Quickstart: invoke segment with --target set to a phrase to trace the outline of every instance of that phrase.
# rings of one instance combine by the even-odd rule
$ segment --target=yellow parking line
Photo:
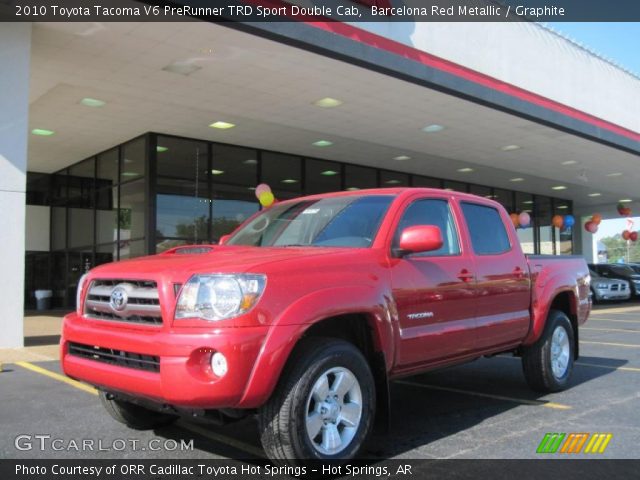
[[[65,376],[40,367],[28,362],[20,361],[22,362],[16,362],[16,365],[48,377],[54,379],[72,386],[76,388],[86,392],[94,395],[98,395],[98,391],[93,387],[69,378]]]
[[[589,322],[595,321],[616,322],[626,323],[635,324],[640,324],[640,320],[626,320],[622,319],[602,318],[589,318]]]
[[[581,330],[602,331],[614,332],[635,333],[640,333],[640,330],[624,329],[599,328],[591,327],[580,327]]]
[[[556,409],[560,409],[564,410],[573,408],[571,406],[542,400],[532,400],[485,393],[455,388],[424,384],[408,381],[398,381],[395,383],[411,386],[429,389],[438,390],[468,395],[488,398],[506,401],[528,405],[539,406]]]
[[[612,343],[614,342],[603,342],[587,341],[581,340],[580,343],[583,344],[592,344],[599,345],[612,346],[619,347],[636,348],[640,348],[640,345],[634,344]]]
[[[259,458],[265,458],[265,454],[264,451],[254,446],[238,440],[213,432],[206,428],[193,424],[180,422],[176,425],[181,428],[209,439],[232,447],[250,454]]]
[[[640,372],[640,368],[632,367],[627,367],[619,366],[619,367],[603,365],[590,363],[579,362],[575,362],[575,365],[586,366],[614,370],[618,370],[634,372]]]

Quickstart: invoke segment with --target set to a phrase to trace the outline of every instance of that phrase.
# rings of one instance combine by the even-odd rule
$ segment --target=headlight
[[[78,283],[76,295],[76,311],[77,315],[82,315],[82,294],[87,278],[88,273],[84,273],[81,277]]]
[[[601,284],[596,284],[595,287],[597,289],[606,289],[607,287],[607,285],[605,284],[599,283]]]
[[[212,274],[210,275],[194,275],[185,284],[182,289],[176,305],[175,319],[201,317],[207,320],[214,321],[231,318],[247,312],[257,303],[264,290],[266,283],[265,275],[247,274]]]

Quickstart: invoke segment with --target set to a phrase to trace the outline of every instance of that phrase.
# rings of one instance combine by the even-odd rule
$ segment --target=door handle
[[[473,273],[472,273],[466,269],[462,269],[458,275],[458,278],[464,282],[470,282],[474,277]]]
[[[521,279],[525,278],[525,273],[523,269],[521,267],[517,266],[514,270],[514,275],[517,279]]]

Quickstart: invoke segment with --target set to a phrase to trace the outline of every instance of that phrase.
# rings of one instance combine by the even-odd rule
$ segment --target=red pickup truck
[[[262,442],[268,457],[279,463],[294,464],[310,459],[347,459],[356,456],[372,429],[375,417],[385,418],[389,407],[388,382],[397,378],[508,351],[522,358],[525,379],[534,390],[552,392],[567,388],[578,351],[578,334],[590,311],[588,267],[582,257],[524,256],[506,209],[494,201],[467,194],[439,190],[406,188],[353,191],[312,196],[281,202],[256,214],[218,245],[183,246],[157,255],[98,266],[83,277],[78,288],[77,311],[65,316],[61,347],[62,368],[67,375],[95,385],[108,412],[116,419],[139,430],[169,423],[182,415],[207,420],[229,420],[256,413]]]

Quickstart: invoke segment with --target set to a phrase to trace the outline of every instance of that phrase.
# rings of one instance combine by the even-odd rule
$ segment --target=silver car
[[[592,297],[594,302],[599,302],[607,300],[628,300],[631,296],[631,290],[628,282],[621,279],[611,279],[600,276],[592,270],[590,270],[591,280],[591,289]]]

